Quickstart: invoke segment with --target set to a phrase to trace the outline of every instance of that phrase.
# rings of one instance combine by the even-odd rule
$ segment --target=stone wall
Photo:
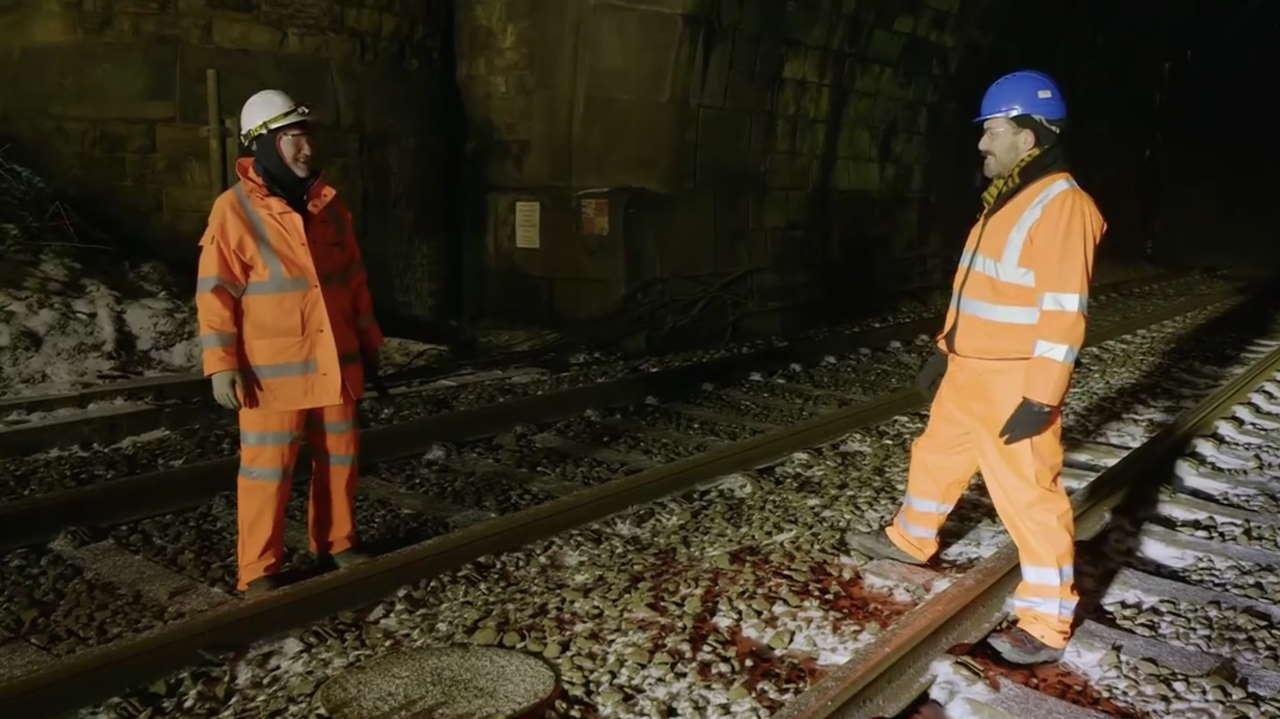
[[[451,22],[449,3],[416,0],[7,0],[0,9],[0,147],[37,167],[58,185],[78,195],[82,205],[124,237],[190,269],[213,194],[207,126],[206,68],[218,70],[222,116],[237,116],[242,102],[259,88],[280,87],[314,108],[320,157],[327,175],[354,210],[381,314],[426,317],[437,313],[445,289],[451,177],[441,169],[448,154],[447,119],[438,110],[452,87],[451,58],[441,58],[441,39]]]
[[[474,265],[486,284],[486,309],[536,319],[556,321],[609,314],[644,287],[667,296],[690,296],[711,287],[732,294],[736,322],[776,328],[779,308],[842,308],[929,283],[950,272],[952,257],[937,250],[933,188],[954,180],[956,152],[971,146],[951,150],[963,112],[947,90],[965,37],[986,2],[950,0],[474,0],[458,13],[458,77],[467,109],[476,182],[489,198],[468,229],[484,234]],[[516,201],[540,201],[543,221],[539,248],[516,247],[513,216]],[[584,231],[583,192],[610,199],[610,232],[604,235]]]

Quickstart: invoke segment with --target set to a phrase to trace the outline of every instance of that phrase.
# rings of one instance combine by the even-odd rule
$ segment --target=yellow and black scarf
[[[1042,154],[1042,148],[1036,145],[1024,155],[1013,167],[1008,174],[993,179],[981,195],[984,213],[990,213],[1002,195],[1013,195],[1022,184],[1022,170],[1034,159]]]

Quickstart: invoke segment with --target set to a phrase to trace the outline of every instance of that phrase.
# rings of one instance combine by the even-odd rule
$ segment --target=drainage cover
[[[543,660],[520,652],[492,647],[457,646],[419,649],[387,655],[368,661],[341,673],[324,684],[317,697],[322,707],[336,719],[394,719],[429,716],[433,719],[514,718],[530,712],[551,700],[556,690],[556,674]]]

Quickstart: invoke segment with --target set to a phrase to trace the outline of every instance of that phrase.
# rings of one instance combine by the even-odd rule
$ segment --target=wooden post
[[[234,184],[239,181],[236,171],[236,163],[240,155],[240,130],[239,121],[236,116],[228,116],[223,121],[226,131],[227,140],[224,160],[226,169],[226,174],[229,184]]]
[[[209,150],[210,192],[215,199],[226,188],[226,169],[224,156],[223,131],[221,120],[220,101],[217,70],[209,67],[206,71],[206,86]]]

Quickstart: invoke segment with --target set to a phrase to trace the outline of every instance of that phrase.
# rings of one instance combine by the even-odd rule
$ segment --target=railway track
[[[540,447],[568,457],[594,459],[612,471],[619,466],[639,471],[586,489],[537,477],[520,477],[501,467],[493,470],[507,480],[535,487],[549,501],[488,521],[474,510],[454,510],[445,503],[424,501],[421,495],[375,478],[373,495],[389,502],[413,502],[455,531],[427,543],[406,547],[361,567],[321,576],[258,601],[235,605],[209,591],[165,589],[173,595],[198,594],[193,617],[169,624],[148,635],[74,654],[0,687],[0,699],[38,715],[57,707],[64,708],[102,698],[104,691],[118,691],[192,658],[194,651],[250,641],[294,625],[371,603],[415,579],[437,575],[480,556],[524,546],[529,542],[730,473],[774,462],[802,447],[829,442],[860,426],[872,425],[916,408],[920,400],[907,392],[884,394],[869,403],[821,413],[798,422],[746,418],[723,407],[652,408],[654,412],[672,412],[688,421],[710,422],[729,416],[743,437],[702,435],[709,451],[642,469],[646,457],[549,432],[525,433]],[[76,522],[110,524],[205,501],[228,485],[217,466],[202,467],[203,479],[188,469],[143,483],[119,480],[92,487],[73,501],[69,495],[38,497],[9,505],[1,512],[7,547],[46,539]],[[457,441],[496,434],[513,425],[509,418],[500,428],[481,411],[466,419],[455,416],[437,426],[419,424],[366,431],[366,461],[389,463],[399,457],[428,452],[443,439]],[[584,392],[578,405],[571,394],[554,397],[560,416],[572,416],[607,405],[632,403],[662,392],[666,381],[673,392],[700,378],[684,375],[640,385],[616,384],[604,395],[610,402]],[[1096,324],[1091,344],[1138,330],[1154,320],[1173,318],[1206,303],[1232,304],[1224,294],[1188,299],[1153,317],[1120,317]],[[111,540],[63,543],[62,556],[79,556],[88,567],[108,548]],[[634,419],[620,418],[597,423],[616,431],[634,431],[647,425]],[[832,399],[837,393],[798,383],[789,394]],[[61,517],[57,522],[36,522],[34,507]],[[135,507],[115,515],[102,511],[114,502]],[[676,431],[660,430],[674,444],[683,436]],[[734,391],[756,398],[766,394],[750,389]],[[546,415],[530,414],[524,422],[546,421]],[[444,458],[457,463],[460,454]]]
[[[1280,427],[1280,328],[1251,348],[1249,365],[1220,383],[1202,375],[1191,384],[1212,393],[1137,447],[1104,446],[1068,455],[1078,539],[1088,541],[1076,564],[1086,570],[1081,585],[1087,615],[1069,647],[1064,663],[1110,689],[1111,701],[1128,705],[1133,716],[1226,717],[1272,716],[1280,712],[1280,644],[1280,602],[1249,571],[1280,578],[1279,520],[1256,509],[1280,506],[1280,474],[1242,475],[1231,470],[1261,470],[1280,449],[1280,440],[1263,433]],[[1102,717],[1109,713],[1079,707],[1008,680],[992,691],[990,672],[973,662],[954,662],[947,649],[979,641],[1008,615],[1007,601],[1020,578],[1016,548],[1007,539],[950,585],[902,616],[885,635],[775,715],[781,718],[894,716],[941,674],[945,680],[937,692],[950,711],[1037,711],[1051,716]],[[1189,619],[1195,605],[1219,607],[1218,616],[1243,617],[1244,630],[1221,638],[1204,608],[1198,625]],[[1156,605],[1166,610],[1163,618],[1143,611]],[[1246,528],[1260,528],[1256,542]],[[1223,579],[1223,566],[1237,570]],[[1235,527],[1223,533],[1203,528]]]
[[[144,433],[212,424],[228,428],[234,417],[219,411],[208,399],[207,381],[193,374],[135,379],[63,394],[0,400],[0,459],[81,444],[112,444]],[[420,396],[479,386],[489,383],[502,383],[502,389],[489,395],[491,401],[522,391],[511,383],[532,382],[525,390],[544,391],[591,383],[636,371],[625,362],[605,363],[604,367],[574,367],[565,351],[525,351],[469,361],[407,368],[384,377],[391,396],[370,395],[379,404],[409,403]],[[798,339],[791,351],[799,361],[815,352],[829,352],[877,340],[882,335],[910,338],[914,334],[932,331],[941,319],[931,317],[897,324],[899,329],[877,328],[830,332],[828,338]],[[1100,302],[1163,288],[1174,291],[1190,289],[1202,279],[1191,273],[1175,273],[1118,282],[1095,289]],[[412,407],[418,414],[434,414],[452,409],[447,402]],[[699,362],[705,353],[686,353],[688,362]],[[730,350],[727,354],[740,356],[753,354]],[[366,419],[378,420],[376,413]]]

